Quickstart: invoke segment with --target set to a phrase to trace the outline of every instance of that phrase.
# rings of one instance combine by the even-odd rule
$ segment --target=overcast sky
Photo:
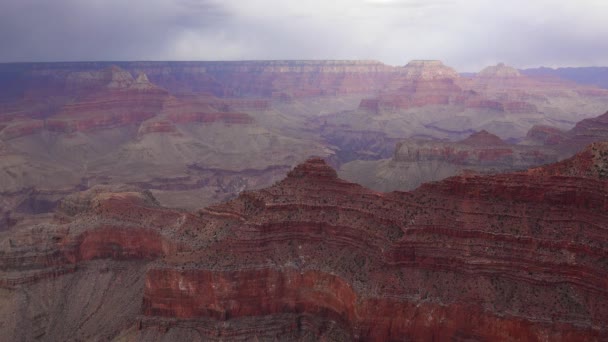
[[[240,60],[263,59],[374,59],[393,65],[403,65],[412,59],[439,59],[461,71],[475,71],[484,66],[502,61],[515,67],[608,65],[608,0],[302,0],[0,0],[0,62],[28,61],[135,60]]]

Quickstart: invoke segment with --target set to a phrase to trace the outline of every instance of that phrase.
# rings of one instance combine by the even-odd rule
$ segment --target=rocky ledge
[[[534,171],[490,176],[461,176],[425,185],[412,192],[378,193],[339,179],[334,170],[317,157],[297,166],[284,180],[267,189],[243,193],[234,200],[190,214],[159,207],[150,195],[122,189],[119,193],[95,190],[70,198],[61,207],[53,221],[27,229],[13,229],[1,234],[0,283],[12,291],[96,267],[95,259],[148,260],[138,264],[124,262],[133,274],[145,273],[145,281],[120,288],[141,299],[140,306],[129,315],[123,313],[111,336],[184,339],[197,335],[207,339],[321,339],[382,341],[391,340],[463,340],[598,341],[608,339],[608,214],[608,183],[601,174],[562,171],[594,168],[604,156],[595,145],[589,148],[594,157],[589,161],[585,154],[559,167],[562,172]],[[60,336],[87,336],[77,329]],[[99,312],[112,312],[101,303],[92,316]]]

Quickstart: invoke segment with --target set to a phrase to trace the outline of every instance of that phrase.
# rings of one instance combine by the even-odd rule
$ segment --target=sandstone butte
[[[424,185],[411,192],[378,193],[342,180],[322,159],[313,158],[294,168],[283,181],[262,190],[241,193],[235,200],[190,213],[160,207],[150,194],[131,191],[111,192],[96,188],[67,197],[52,219],[35,221],[0,233],[0,281],[3,299],[26,292],[27,296],[0,308],[0,320],[8,339],[33,339],[33,335],[47,339],[160,339],[245,340],[258,339],[301,340],[310,339],[384,341],[399,340],[605,341],[608,337],[608,143],[595,143],[579,154],[562,162],[524,172],[486,176],[464,175]],[[81,304],[89,297],[100,298],[98,304]],[[37,291],[42,291],[43,303],[34,304]],[[88,277],[98,277],[99,282],[86,283]]]
[[[606,91],[590,87],[585,87],[553,78],[534,78],[523,75],[516,69],[501,63],[495,66],[487,67],[471,78],[462,77],[453,69],[436,60],[414,60],[398,70],[376,97],[362,100],[359,108],[377,113],[381,107],[387,110],[404,109],[434,105],[449,105],[460,106],[464,108],[488,110],[507,113],[534,113],[539,111],[534,102],[545,102],[552,97],[572,97],[572,91],[582,96],[606,96]]]

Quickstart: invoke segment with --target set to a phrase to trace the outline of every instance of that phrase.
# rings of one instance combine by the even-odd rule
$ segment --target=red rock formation
[[[546,335],[555,340],[602,339],[608,336],[603,324],[608,320],[606,269],[601,265],[608,243],[608,238],[600,225],[586,226],[583,222],[592,217],[595,222],[604,222],[608,201],[605,182],[591,179],[541,177],[525,173],[490,177],[458,177],[425,186],[412,193],[377,194],[338,179],[333,171],[316,158],[296,168],[281,184],[260,192],[244,194],[235,201],[205,210],[205,216],[234,218],[237,228],[225,239],[203,251],[169,258],[165,265],[148,272],[143,306],[147,316],[187,319],[208,317],[219,321],[238,322],[239,318],[297,313],[325,317],[350,333],[350,339],[371,340],[412,339],[416,340],[466,338],[512,340],[542,340]],[[322,335],[321,326],[294,327]],[[263,331],[249,331],[260,336]]]
[[[528,132],[526,138],[531,141],[538,144],[543,145],[556,145],[562,142],[566,137],[564,132],[554,127],[543,125],[534,125]]]
[[[504,146],[509,145],[497,136],[486,131],[487,130],[482,130],[471,135],[460,142],[467,145],[480,147],[495,146]]]
[[[608,140],[608,111],[606,113],[595,118],[586,119],[581,121],[571,130],[567,133],[570,137],[570,143],[573,143],[580,147],[595,141],[604,140]]]
[[[416,60],[410,62],[394,77],[380,96],[381,103],[385,106],[403,108],[417,107],[429,105],[446,105],[450,104],[461,103],[463,99],[463,93],[461,88],[457,84],[459,76],[454,70],[444,65],[439,61],[420,61]]]
[[[227,93],[231,95],[244,95],[266,97],[280,93],[293,98],[327,95],[334,95],[360,93],[367,93],[380,88],[395,73],[396,69],[375,61],[266,61],[262,62],[225,62],[206,65],[205,72],[211,75],[228,89]]]
[[[135,81],[129,73],[114,66],[108,70],[107,83],[103,89],[76,103],[64,106],[62,112],[47,121],[47,129],[66,132],[77,131],[84,131],[139,123],[156,115],[161,109],[164,102],[168,97],[168,93],[164,90],[157,87],[149,82],[145,74],[140,74]]]
[[[219,122],[229,124],[250,124],[255,121],[249,114],[230,111],[231,107],[232,101],[224,101],[212,96],[204,96],[202,97],[189,97],[169,100],[165,104],[161,114],[169,120],[175,123],[210,123]],[[247,105],[247,102],[243,102],[235,101],[237,107],[240,105]],[[254,106],[260,103],[253,102]],[[258,107],[254,109],[259,109],[263,107]]]
[[[571,176],[587,178],[605,179],[608,178],[608,141],[593,143],[586,148],[581,152],[572,157],[557,163],[540,168],[531,169],[528,173],[535,174],[541,174],[547,176]]]
[[[521,73],[516,69],[512,67],[508,66],[507,67],[504,63],[500,63],[495,66],[490,66],[485,68],[476,75],[477,78],[495,79],[499,78],[504,79],[509,79],[518,78],[522,77]]]
[[[556,128],[547,126],[535,126],[527,133],[527,140],[532,143],[536,144],[549,146],[557,151],[564,157],[569,157],[582,149],[587,145],[594,142],[599,142],[608,140],[608,111],[607,113],[594,118],[585,119],[577,123],[571,130],[564,132]]]
[[[307,336],[373,341],[474,339],[481,340],[602,340],[608,338],[608,272],[606,268],[608,211],[608,182],[597,174],[535,171],[491,176],[461,176],[422,186],[414,192],[378,193],[344,181],[320,159],[312,159],[296,167],[284,181],[264,190],[243,193],[235,200],[203,210],[197,215],[157,207],[151,195],[132,192],[110,193],[94,190],[64,200],[55,223],[39,228],[17,230],[0,241],[5,247],[0,254],[1,284],[14,287],[77,271],[79,264],[95,258],[144,259],[163,257],[147,268],[141,311],[145,318],[136,326],[149,332],[156,325],[156,335],[188,327],[209,338],[271,338],[288,333],[292,339]],[[594,146],[604,165],[581,154],[577,162],[565,163],[564,169],[605,168],[608,146]]]
[[[397,144],[393,160],[397,162],[439,161],[457,165],[466,165],[479,169],[490,167],[500,170],[514,170],[556,161],[557,155],[549,150],[540,148],[515,145],[509,145],[498,137],[484,130],[473,134],[464,140],[455,143],[434,141],[412,140],[403,141]]]
[[[369,92],[378,88],[394,73],[394,68],[375,61],[243,61],[239,62],[145,62],[125,63],[121,65],[130,70],[146,73],[153,82],[177,94],[186,94],[206,92],[222,97],[259,97],[270,98],[275,93],[283,93],[287,96],[301,97]]]

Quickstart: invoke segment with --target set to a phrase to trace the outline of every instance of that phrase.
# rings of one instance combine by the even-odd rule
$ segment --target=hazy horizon
[[[461,72],[471,72],[501,62],[521,69],[535,67],[608,66],[608,26],[604,22],[604,14],[608,12],[608,3],[596,0],[574,2],[538,0],[533,2],[518,0],[507,3],[478,0],[471,1],[455,0],[341,0],[327,3],[317,0],[307,2],[264,0],[239,1],[233,0],[175,0],[93,1],[59,0],[51,2],[39,0],[4,0],[0,5],[0,62],[155,61],[232,61],[255,60],[376,60],[389,65],[405,65],[409,60],[422,59],[439,60]]]
[[[391,64],[375,59],[249,59],[201,60],[135,60],[82,60],[78,61],[74,60],[46,61],[27,61],[5,62],[0,62],[0,64],[46,64],[77,63],[102,63],[106,64],[119,63],[182,63],[231,62],[235,63],[244,62],[285,62],[311,61],[315,62],[324,61],[367,61],[378,62],[395,67],[405,66],[409,61],[399,65]],[[539,65],[537,66],[530,66],[523,68],[517,68],[518,70],[537,69],[545,68],[554,70],[572,68],[591,68],[598,67],[607,69],[608,65],[588,65],[566,66],[553,66]],[[499,63],[505,63],[500,62],[483,66],[476,70],[461,70],[445,63],[439,59],[445,65],[452,68],[459,73],[466,74],[476,73],[489,66],[493,66]],[[508,66],[513,66],[506,63],[504,64]]]

